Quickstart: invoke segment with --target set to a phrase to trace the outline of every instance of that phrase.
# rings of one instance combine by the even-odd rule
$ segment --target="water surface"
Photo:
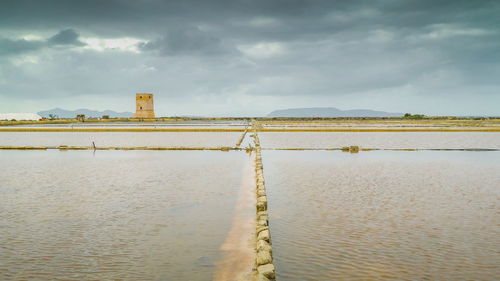
[[[212,280],[218,261],[222,258],[220,248],[224,242],[232,224],[232,216],[242,181],[243,170],[250,168],[248,155],[241,152],[181,151],[42,151],[0,151],[0,280]]]
[[[263,155],[275,264],[279,280],[497,280],[500,275],[500,173],[500,152],[459,152],[425,151],[413,152],[375,151],[352,154],[335,151],[264,151]]]
[[[36,124],[26,124],[2,126],[1,128],[57,128],[68,129],[99,128],[109,128],[120,129],[124,128],[147,129],[154,129],[152,128],[161,129],[244,129],[248,125],[243,123],[217,122],[159,122],[111,122],[107,123],[101,122],[88,122],[68,123],[58,124],[54,123]]]
[[[263,148],[336,148],[354,145],[364,148],[407,149],[462,149],[467,148],[496,149],[500,149],[500,133],[496,132],[295,132],[291,133],[273,132],[259,134]]]
[[[92,146],[93,141],[97,147],[115,146],[116,147],[138,147],[142,146],[159,147],[211,147],[234,146],[242,134],[239,132],[0,132],[0,146],[58,146],[62,145],[73,146]]]

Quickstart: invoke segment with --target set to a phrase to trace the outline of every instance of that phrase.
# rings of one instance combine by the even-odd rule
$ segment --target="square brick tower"
[[[144,93],[137,93],[136,96],[136,112],[133,117],[134,118],[155,118],[154,110],[153,95],[154,94]]]

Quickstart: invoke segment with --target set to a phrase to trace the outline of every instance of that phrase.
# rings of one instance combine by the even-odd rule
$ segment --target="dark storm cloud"
[[[114,0],[102,1],[98,0],[76,1],[52,0],[41,1],[31,0],[3,0],[0,4],[0,26],[5,28],[42,30],[51,29],[63,29],[69,24],[101,36],[141,36],[152,41],[149,47],[165,51],[162,53],[178,53],[176,43],[168,39],[169,36],[187,44],[188,48],[201,49],[191,45],[199,36],[215,49],[219,41],[231,40],[245,42],[264,40],[294,41],[299,40],[317,40],[322,37],[343,33],[366,31],[373,29],[392,29],[401,33],[412,33],[425,32],[425,28],[433,24],[459,24],[472,28],[499,28],[500,21],[496,14],[500,9],[500,2],[487,0],[471,1],[423,1],[419,0],[403,1],[373,0],[369,1],[327,0],[221,0],[217,1],[195,0],[171,1],[149,0]],[[196,34],[198,25],[209,25],[212,29],[201,34]],[[275,21],[273,25],[258,24],[259,18]],[[191,31],[183,30],[182,26],[195,26]]]
[[[5,38],[0,38],[0,56],[5,55],[15,55],[36,50],[44,47],[46,42],[40,41],[30,41],[25,39],[13,40]]]
[[[30,89],[2,84],[2,72],[5,81],[14,81],[18,84],[31,79],[33,88],[68,96],[89,93],[103,96],[121,93],[127,88],[155,86],[150,91],[169,92],[169,100],[186,98],[236,106],[249,97],[259,99],[278,99],[291,104],[319,99],[335,102],[342,99],[354,101],[374,93],[396,107],[396,102],[383,93],[391,91],[424,99],[438,96],[459,103],[459,95],[492,99],[500,90],[500,16],[500,0],[400,0],[221,0],[217,1],[201,0],[166,1],[154,0],[97,0],[77,1],[55,0],[2,0],[0,4],[0,55],[4,58],[0,67],[0,92],[18,92],[30,96]],[[119,47],[104,48],[100,39],[119,40],[133,37],[136,50],[124,54]],[[35,63],[20,58],[24,53],[37,54],[43,51],[46,57],[40,56]],[[82,77],[87,81],[84,89],[71,89]],[[60,91],[53,86],[63,80],[70,90]],[[31,34],[40,36],[46,40],[26,40],[21,36]],[[45,80],[52,82],[37,85],[36,80]],[[34,74],[47,73],[42,79]]]
[[[401,1],[374,0],[370,1],[296,0],[221,0],[217,1],[195,0],[171,1],[147,0],[114,0],[102,1],[98,0],[76,1],[54,0],[39,1],[35,0],[2,0],[0,12],[0,26],[10,27],[47,28],[62,28],[68,24],[83,25],[97,33],[110,34],[143,34],[144,32],[158,34],[169,24],[208,22],[215,25],[221,25],[225,29],[231,29],[231,22],[248,20],[258,16],[275,18],[284,23],[281,27],[281,33],[265,29],[263,35],[269,34],[291,36],[288,32],[293,31],[296,37],[301,35],[330,33],[347,29],[354,29],[371,27],[376,28],[388,27],[407,28],[423,27],[431,23],[461,22],[476,26],[489,26],[493,23],[498,25],[499,21],[495,16],[499,6],[498,1],[490,0],[465,1],[447,0],[423,1],[419,0]],[[252,31],[238,28],[239,32],[228,36],[248,36]]]
[[[45,40],[33,40],[19,39],[15,40],[6,38],[0,38],[0,56],[6,56],[23,54],[24,53],[36,51],[46,47],[63,46],[83,46],[86,44],[78,40],[79,36],[78,33],[72,29],[67,29],[61,31],[53,36]]]
[[[196,27],[190,26],[178,28],[171,30],[165,35],[148,42],[142,42],[138,44],[139,49],[146,52],[152,52],[160,56],[181,55],[214,55],[226,53],[228,51],[222,43],[220,39],[207,32],[205,32]]]
[[[61,31],[47,40],[47,43],[53,45],[68,45],[81,46],[85,45],[83,42],[79,41],[79,35],[75,30],[71,29],[67,29]]]

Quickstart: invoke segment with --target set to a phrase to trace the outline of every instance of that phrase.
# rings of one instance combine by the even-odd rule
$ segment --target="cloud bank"
[[[157,110],[161,115],[253,116],[266,114],[277,109],[296,107],[311,107],[366,108],[385,111],[423,113],[433,115],[500,115],[500,25],[500,1],[390,1],[386,0],[360,1],[307,0],[163,1],[156,0],[66,1],[5,0],[0,3],[0,111],[35,111],[56,107],[72,109],[83,107],[101,110],[133,111],[134,92],[152,92],[156,94]]]

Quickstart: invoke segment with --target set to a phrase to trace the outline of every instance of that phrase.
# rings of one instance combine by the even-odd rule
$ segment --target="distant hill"
[[[342,110],[332,107],[319,107],[317,108],[294,108],[274,111],[269,114],[268,113],[268,117],[400,117],[405,114],[399,113],[392,113],[381,111],[377,111],[365,109]]]
[[[55,108],[50,110],[37,112],[39,116],[45,117],[49,117],[49,113],[55,115],[59,118],[75,118],[79,114],[83,114],[87,117],[101,117],[104,115],[109,115],[111,118],[116,117],[132,117],[133,113],[131,112],[116,112],[111,110],[97,111],[86,109],[81,109],[70,111],[72,110],[68,110],[57,108]]]

